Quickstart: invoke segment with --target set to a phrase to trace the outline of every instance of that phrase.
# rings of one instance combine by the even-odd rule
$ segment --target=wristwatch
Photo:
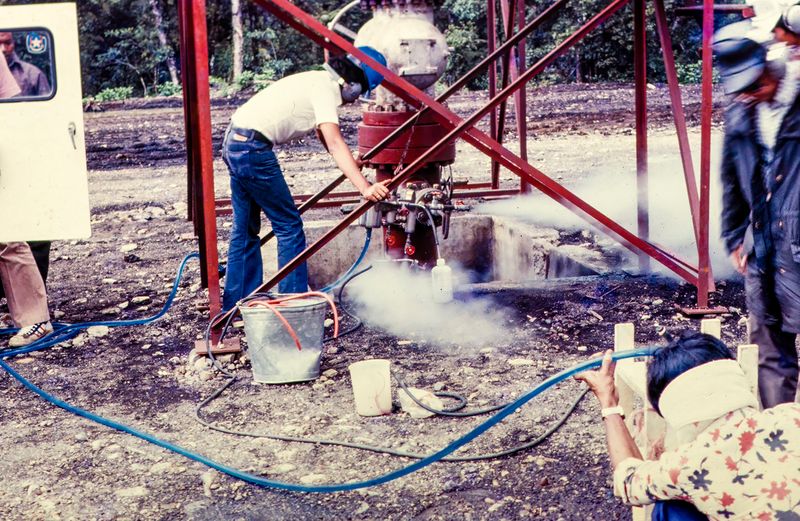
[[[623,419],[625,417],[624,410],[621,405],[616,406],[603,408],[601,411],[602,418],[604,419],[609,416],[616,414],[620,415]]]

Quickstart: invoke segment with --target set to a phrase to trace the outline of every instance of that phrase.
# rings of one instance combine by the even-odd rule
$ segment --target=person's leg
[[[28,243],[30,247],[43,281],[46,286],[49,270],[49,259],[51,247],[51,241],[32,241]]]
[[[776,395],[771,400],[770,406],[795,401],[798,388],[798,378],[800,374],[800,366],[796,344],[796,335],[800,330],[800,265],[792,251],[793,247],[789,243],[780,245],[778,256],[778,268],[775,278],[775,294],[780,307],[782,336],[780,341],[775,343],[776,351],[769,353],[771,357],[767,362],[771,366],[774,374],[774,391]]]
[[[794,401],[797,383],[797,357],[795,347],[795,334],[783,332],[780,305],[776,295],[774,277],[770,274],[759,274],[754,267],[748,269],[746,280],[746,299],[749,315],[749,342],[759,345],[759,370],[758,375],[759,393],[763,408],[769,408],[782,403]]]
[[[0,278],[5,289],[8,306],[13,321],[17,327],[26,327],[43,322],[48,322],[50,318],[47,303],[47,296],[43,282],[28,244],[22,242],[0,244]]]
[[[305,249],[306,243],[302,220],[285,180],[275,154],[270,150],[260,150],[251,154],[251,164],[254,178],[247,180],[251,193],[270,221],[277,240],[278,263],[280,269]],[[279,291],[283,293],[298,293],[308,291],[308,276],[306,263],[303,263],[279,283]]]
[[[223,144],[223,159],[229,170],[233,213],[233,223],[227,261],[223,299],[223,312],[233,308],[240,299],[248,295],[262,283],[263,271],[260,253],[259,233],[260,227],[260,210],[245,181],[252,177],[249,154],[254,143],[248,142],[238,142],[231,139],[231,127],[226,132]]]
[[[259,286],[263,280],[263,275],[258,234],[260,227],[260,209],[240,179],[233,174],[230,181],[233,212],[233,224],[228,253],[223,300],[223,312],[233,308],[240,299],[246,296]]]

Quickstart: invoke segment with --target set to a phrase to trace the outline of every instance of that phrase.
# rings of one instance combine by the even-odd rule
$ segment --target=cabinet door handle
[[[68,126],[68,131],[74,149],[77,150],[76,140],[75,140],[77,132],[77,128],[74,122],[70,122]]]

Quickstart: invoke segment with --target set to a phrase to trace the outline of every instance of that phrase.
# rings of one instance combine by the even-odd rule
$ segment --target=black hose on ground
[[[337,440],[333,440],[321,438],[305,438],[232,429],[220,426],[210,422],[202,417],[202,410],[210,403],[222,395],[238,378],[233,377],[227,381],[196,407],[194,416],[196,421],[207,428],[215,431],[233,435],[256,438],[263,438],[281,441],[335,446],[339,446],[414,459],[424,459],[430,455],[409,452],[390,448]],[[542,443],[562,426],[577,407],[589,390],[585,389],[581,392],[562,416],[541,435],[529,442],[504,450],[488,454],[468,456],[451,456],[443,458],[442,461],[453,462],[466,462],[493,459],[511,455],[534,447]]]

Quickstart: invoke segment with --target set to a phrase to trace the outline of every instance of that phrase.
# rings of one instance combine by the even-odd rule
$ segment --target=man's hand
[[[618,395],[614,381],[614,374],[615,364],[612,360],[612,355],[613,351],[609,350],[604,354],[601,366],[597,371],[586,371],[575,375],[575,379],[586,383],[597,398],[602,408],[614,407],[618,405]]]
[[[370,201],[377,202],[382,200],[386,198],[389,193],[389,189],[385,186],[392,180],[388,179],[387,180],[373,184],[362,191],[362,196],[366,199]]]
[[[739,245],[730,255],[730,259],[733,266],[736,271],[743,275],[744,275],[746,271],[747,261],[747,256],[743,254],[743,245]]]

